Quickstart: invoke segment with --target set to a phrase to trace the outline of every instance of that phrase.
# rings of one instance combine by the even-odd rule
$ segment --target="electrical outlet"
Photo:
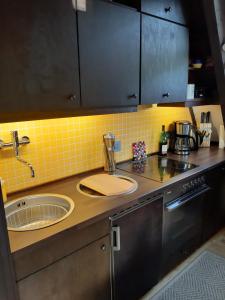
[[[121,142],[122,141],[119,140],[115,141],[114,148],[114,152],[120,152],[121,150]]]

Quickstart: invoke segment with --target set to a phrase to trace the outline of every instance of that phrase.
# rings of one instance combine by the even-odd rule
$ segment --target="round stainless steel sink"
[[[68,197],[63,195],[53,194],[40,194],[38,195],[32,195],[24,197],[11,201],[5,205],[5,210],[8,230],[15,231],[24,231],[35,230],[50,226],[59,222],[60,222],[69,216],[72,212],[74,208],[74,204],[73,200]]]

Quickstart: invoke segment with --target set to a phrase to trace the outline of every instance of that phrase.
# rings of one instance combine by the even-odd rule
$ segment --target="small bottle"
[[[165,125],[162,125],[162,130],[160,134],[159,150],[160,155],[164,155],[163,156],[167,155],[168,149],[167,139],[167,135],[165,131]]]

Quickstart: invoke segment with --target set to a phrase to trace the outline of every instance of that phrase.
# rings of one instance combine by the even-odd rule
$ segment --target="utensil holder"
[[[220,149],[224,149],[225,145],[225,134],[224,125],[220,125],[219,136],[219,147]]]
[[[211,136],[212,132],[212,123],[200,123],[200,128],[199,128],[201,132],[206,131],[206,133],[203,138],[203,142],[202,143],[199,147],[210,147]]]

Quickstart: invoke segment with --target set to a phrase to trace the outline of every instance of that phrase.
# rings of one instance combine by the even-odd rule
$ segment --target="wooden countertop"
[[[116,213],[137,203],[140,199],[144,197],[161,193],[172,184],[176,183],[194,175],[201,173],[225,161],[225,151],[217,148],[204,148],[192,153],[188,156],[187,160],[192,163],[198,165],[198,167],[174,177],[165,183],[161,183],[122,171],[117,170],[117,174],[120,174],[128,176],[136,180],[138,184],[138,189],[132,194],[114,197],[103,197],[93,198],[80,194],[76,188],[77,183],[83,178],[92,174],[103,172],[102,170],[93,171],[85,174],[78,175],[30,189],[26,191],[20,192],[10,195],[9,200],[11,200],[26,195],[44,193],[55,193],[65,195],[73,199],[75,203],[75,208],[71,215],[68,218],[61,222],[52,226],[39,230],[23,232],[9,232],[10,245],[12,254],[26,250],[26,252],[41,241],[53,238],[72,228],[74,230],[79,230],[104,219]],[[168,157],[178,160],[184,160],[184,157],[173,154],[169,154]]]

